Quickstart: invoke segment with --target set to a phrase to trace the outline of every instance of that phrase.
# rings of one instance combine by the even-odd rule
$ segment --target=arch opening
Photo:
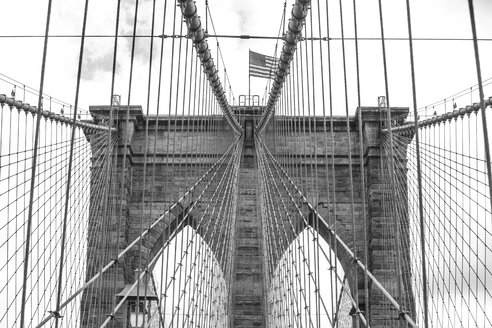
[[[301,231],[285,250],[275,266],[268,282],[267,300],[268,308],[268,325],[273,327],[283,325],[295,327],[314,326],[328,327],[335,326],[337,321],[339,327],[352,327],[352,318],[350,314],[353,305],[350,297],[351,293],[348,279],[341,263],[333,249],[324,238],[310,226]]]
[[[226,327],[229,321],[228,316],[229,293],[225,275],[216,257],[216,253],[195,229],[188,225],[181,230],[175,237],[165,243],[159,258],[151,270],[151,278],[148,284],[158,296],[159,300],[158,304],[152,304],[149,316],[149,327],[163,327],[201,326],[205,323],[215,327]]]

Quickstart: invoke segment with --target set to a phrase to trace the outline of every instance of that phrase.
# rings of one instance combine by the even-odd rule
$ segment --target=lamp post
[[[126,296],[128,313],[127,317],[128,327],[139,328],[149,327],[150,317],[150,312],[151,302],[154,301],[158,302],[158,296],[149,288],[141,282],[138,287],[133,284],[127,284],[123,290],[115,296],[121,299]]]

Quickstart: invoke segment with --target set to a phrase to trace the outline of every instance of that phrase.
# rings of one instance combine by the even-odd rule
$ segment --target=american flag
[[[251,51],[249,51],[249,76],[264,78],[271,78],[274,74],[278,60],[274,57],[267,56],[262,54]]]

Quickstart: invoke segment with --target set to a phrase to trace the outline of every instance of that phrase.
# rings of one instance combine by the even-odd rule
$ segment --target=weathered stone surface
[[[239,175],[239,184],[236,223],[236,233],[234,263],[232,312],[233,318],[233,327],[243,328],[250,327],[264,327],[264,301],[263,249],[261,241],[261,218],[260,213],[257,209],[258,203],[257,186],[257,170],[254,157],[252,140],[245,140],[243,155]]]
[[[290,134],[286,128],[294,119],[278,117],[267,126],[263,138],[293,180],[302,190],[310,202],[317,204],[320,212],[336,229],[338,236],[364,261],[364,251],[367,246],[369,269],[393,293],[397,285],[395,264],[395,236],[390,233],[394,226],[394,219],[385,214],[384,205],[391,197],[387,185],[380,177],[380,142],[379,138],[380,112],[374,108],[363,108],[363,175],[359,166],[359,138],[356,118],[350,118],[350,134],[347,135],[345,118],[334,118],[334,141],[332,145],[329,131],[322,139],[325,123],[322,119],[297,118],[297,124],[318,133]],[[209,125],[200,125],[198,120],[191,122],[169,118],[150,118],[150,136],[147,143],[144,134],[145,119],[139,107],[132,107],[128,126],[120,119],[120,143],[117,153],[119,164],[111,173],[119,185],[112,192],[120,202],[112,205],[115,210],[108,216],[94,215],[90,217],[87,278],[96,274],[101,263],[107,263],[110,259],[101,256],[116,246],[122,251],[140,232],[142,226],[148,226],[170,206],[169,200],[176,200],[221,156],[233,140],[234,134],[224,119],[216,116]],[[257,171],[254,147],[251,138],[246,138],[240,170],[236,215],[233,282],[231,293],[231,326],[236,327],[265,327],[264,280],[262,233],[257,185]],[[145,265],[157,248],[162,245],[177,227],[177,221],[187,205],[183,205],[152,231],[142,245],[142,251],[133,248],[101,281],[101,285],[86,292],[82,303],[82,327],[87,327],[109,314],[113,307],[114,295],[123,289],[124,285],[134,281],[134,269]],[[341,253],[340,260],[346,273],[351,290],[359,289],[359,307],[366,310],[372,318],[372,328],[386,325],[399,313],[388,313],[388,302],[379,290],[370,285],[370,307],[365,306],[362,270],[357,270],[351,258]],[[116,314],[114,328],[126,327],[126,308]],[[204,213],[211,195],[206,194],[195,206],[197,212]],[[295,212],[296,208],[286,194],[284,201],[289,212]],[[143,181],[145,151],[147,151],[147,181]],[[320,228],[320,234],[333,245],[329,232]],[[352,157],[353,185],[350,184],[349,151]],[[407,298],[412,299],[411,286],[403,284]],[[307,216],[311,213],[300,199],[298,205]],[[407,264],[402,267],[411,268],[409,254],[405,253],[402,258]],[[364,245],[364,223],[366,223],[368,245]],[[90,109],[104,114],[105,106]],[[397,167],[404,172],[406,163],[402,160]],[[334,187],[336,191],[334,204],[330,194]],[[274,137],[273,130],[281,132],[282,138]],[[362,192],[366,193],[366,205],[361,202]],[[362,176],[366,183],[366,191],[361,188]],[[213,240],[204,235],[206,242],[213,246]],[[197,225],[191,216],[186,224]],[[156,170],[149,176],[149,169],[155,164]],[[332,179],[332,163],[335,169],[335,179]],[[403,272],[404,280],[409,277],[410,272]],[[157,123],[158,127],[156,139],[153,134]],[[305,227],[299,224],[297,234]],[[406,217],[399,217],[400,222],[405,222]],[[122,166],[123,158],[126,162],[124,171]],[[331,158],[333,145],[335,158]],[[413,312],[411,303],[407,311]],[[353,207],[351,201],[352,191],[354,198]],[[361,214],[366,208],[366,218]],[[400,107],[397,112],[406,113]],[[124,142],[128,145],[124,154]],[[289,238],[296,239],[294,232]],[[239,120],[244,124],[246,117]],[[352,146],[348,150],[349,139]],[[356,225],[352,224],[352,214]]]

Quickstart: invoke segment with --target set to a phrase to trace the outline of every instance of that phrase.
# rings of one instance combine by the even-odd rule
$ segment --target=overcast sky
[[[472,42],[467,41],[415,41],[415,48],[419,107],[432,103],[477,83]],[[269,36],[276,36],[280,25],[284,0],[254,1],[209,0],[209,5],[218,34],[243,34]],[[411,0],[414,37],[471,38],[467,0]],[[111,38],[100,39],[88,38],[86,44],[80,106],[86,109],[90,105],[108,104],[113,43]],[[49,42],[45,93],[70,103],[74,102],[78,52],[80,38],[52,38]],[[43,38],[1,38],[3,46],[0,55],[0,72],[37,89],[39,85]],[[47,1],[33,0],[5,1],[2,5],[3,16],[1,23],[1,35],[43,35],[46,19]],[[275,40],[255,40],[219,39],[235,96],[248,93],[248,49],[273,56]],[[406,41],[388,41],[387,46],[391,106],[411,106],[408,48]],[[362,105],[376,105],[377,96],[384,94],[381,48],[380,41],[360,41]],[[81,34],[83,0],[54,0],[50,34]],[[91,0],[89,10],[88,34],[114,34],[116,0],[98,1]],[[145,104],[148,54],[148,39],[138,39],[136,53],[134,89],[131,99],[132,104]],[[404,0],[383,0],[386,37],[406,37],[406,13]],[[377,0],[358,1],[359,37],[379,37],[379,21]],[[492,0],[474,0],[479,38],[492,38]],[[120,43],[116,92],[126,99],[130,46],[130,38]],[[142,0],[139,15],[138,34],[146,35],[150,34],[152,0]],[[492,41],[482,41],[480,45],[483,80],[492,77]],[[347,55],[349,74],[349,99],[356,99],[354,70],[353,41],[347,41]],[[120,32],[130,35],[133,19],[134,1],[124,1]],[[341,72],[340,41],[332,41],[335,91],[342,84]],[[338,18],[338,1],[329,1],[331,36],[335,38],[340,36],[340,24]],[[352,1],[343,1],[346,37],[353,37]],[[262,95],[266,85],[266,80],[252,78],[252,94]],[[206,0],[196,0],[203,20]],[[162,17],[156,19],[156,34],[160,34]],[[2,94],[10,92],[10,85],[0,84]],[[208,40],[216,58],[215,40]],[[289,18],[292,1],[288,1],[286,14]],[[158,12],[162,12],[163,1],[157,1]],[[350,101],[350,111],[355,110],[356,103]],[[154,54],[158,54],[160,44],[156,43]],[[170,23],[165,33],[172,33]],[[219,67],[223,79],[222,62]],[[343,110],[337,106],[336,112]]]
[[[473,47],[471,41],[415,41],[415,52],[418,104],[420,107],[442,100],[458,91],[471,87],[477,83]],[[252,1],[209,0],[213,20],[218,34],[242,34],[268,36],[277,36],[285,0]],[[471,31],[467,0],[411,0],[414,38],[471,38]],[[80,95],[80,106],[86,109],[91,105],[109,105],[113,43],[112,38],[87,38]],[[51,38],[49,42],[45,89],[46,94],[74,104],[80,38]],[[39,85],[43,39],[1,37],[0,73],[37,89]],[[47,0],[6,0],[1,5],[0,36],[44,35]],[[248,49],[268,55],[274,55],[275,40],[255,40],[219,39],[220,44],[235,96],[248,94]],[[377,97],[385,94],[382,65],[381,46],[380,41],[360,41],[361,87],[362,105],[377,106]],[[387,41],[391,106],[411,106],[410,70],[407,41]],[[84,0],[54,0],[50,35],[72,34],[80,35]],[[492,78],[492,0],[475,0],[478,37],[491,40],[479,42],[483,80]],[[88,34],[109,35],[114,34],[116,0],[90,0]],[[130,103],[145,106],[149,51],[149,38],[142,38],[137,41],[133,90]],[[386,37],[407,37],[405,0],[383,0]],[[359,38],[379,37],[378,0],[358,0]],[[128,82],[130,39],[121,40],[118,56],[118,67],[116,93],[122,95],[122,102],[126,105]],[[340,50],[341,41],[333,40],[332,46],[335,99],[335,113],[345,113]],[[354,113],[356,104],[353,41],[347,42],[347,56],[349,76],[349,112]],[[138,35],[150,35],[151,0],[140,0]],[[132,30],[134,1],[123,1],[120,34],[131,34]],[[329,0],[331,37],[341,37],[338,1]],[[343,0],[346,37],[353,37],[352,2]],[[254,78],[252,82],[252,94],[262,95],[267,80]],[[471,101],[478,101],[477,91],[456,100],[458,106],[465,106]],[[13,83],[0,81],[0,93],[10,93]],[[166,39],[168,55],[164,61],[168,74],[171,63],[169,52],[171,40]],[[206,0],[196,0],[203,20]],[[160,34],[162,17],[158,17],[155,26],[156,34]],[[216,60],[215,39],[208,41]],[[158,13],[162,12],[164,0],[158,0]],[[26,100],[34,105],[37,98],[27,95]],[[492,89],[488,85],[484,95],[492,97]],[[172,27],[167,23],[166,34],[172,34]],[[161,44],[157,42],[154,49],[156,55]],[[287,18],[293,1],[288,1]],[[17,97],[22,99],[23,93],[18,90]],[[169,0],[168,11],[175,3]],[[223,78],[223,66],[221,62],[219,68]],[[154,62],[154,78],[158,68]],[[327,36],[324,27],[320,36]],[[314,36],[319,36],[315,28]]]

